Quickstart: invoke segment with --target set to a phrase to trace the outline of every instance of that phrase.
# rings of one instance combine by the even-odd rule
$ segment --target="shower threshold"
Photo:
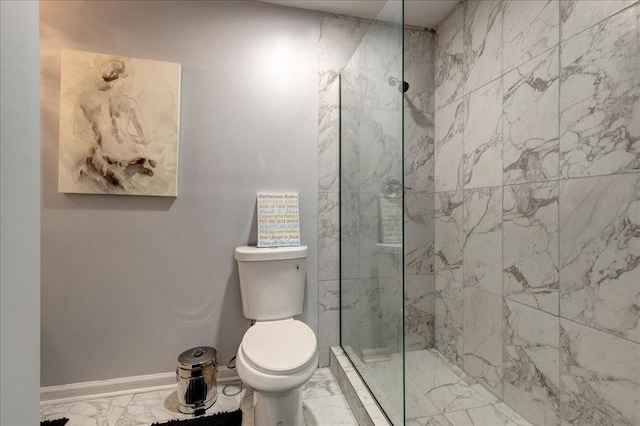
[[[475,380],[435,349],[425,349],[406,353],[405,403],[406,417],[404,424],[411,426],[427,425],[448,426],[468,425],[517,426],[531,426],[531,424]],[[402,404],[401,385],[398,378],[402,378],[402,361],[400,353],[391,353],[388,361],[380,361],[373,364],[363,362],[351,348],[333,347],[331,355],[331,368],[360,425],[402,425]],[[384,407],[384,415],[378,403]],[[362,380],[362,376],[367,380],[367,385]]]

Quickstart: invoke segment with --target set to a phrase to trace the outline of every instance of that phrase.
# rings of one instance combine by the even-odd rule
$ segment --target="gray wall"
[[[40,156],[39,146],[38,45],[38,4],[34,2],[4,2],[0,3],[1,30],[0,43],[1,60],[0,85],[1,100],[0,199],[1,248],[0,261],[0,379],[0,425],[37,425],[39,417],[39,391],[40,269],[40,175],[38,167]]]
[[[233,248],[255,242],[255,196],[258,191],[299,191],[303,242],[309,249],[305,310],[301,319],[317,331],[318,314],[317,281],[317,127],[318,15],[312,12],[248,2],[177,2],[140,2],[41,2],[42,152],[42,386],[172,371],[179,352],[195,345],[215,345],[223,363],[233,356],[249,322],[243,318]],[[67,48],[182,63],[182,82],[179,193],[177,199],[59,194],[56,189],[60,48]]]

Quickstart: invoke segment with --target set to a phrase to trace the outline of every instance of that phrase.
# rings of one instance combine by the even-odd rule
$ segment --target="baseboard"
[[[176,376],[175,372],[168,372],[148,375],[128,377],[55,386],[43,387],[40,390],[40,398],[41,404],[46,405],[54,403],[69,402],[100,397],[106,397],[157,390],[169,389],[176,386]],[[235,369],[230,369],[224,365],[218,368],[217,379],[219,383],[226,383],[240,380]]]

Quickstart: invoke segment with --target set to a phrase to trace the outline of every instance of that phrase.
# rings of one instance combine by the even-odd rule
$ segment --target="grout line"
[[[560,135],[561,113],[560,105],[562,97],[560,91],[562,86],[560,83],[562,67],[561,58],[562,45],[572,38],[618,14],[623,13],[630,8],[640,5],[636,2],[629,5],[565,40],[561,39],[562,20],[560,7],[558,7],[558,42],[534,57],[509,70],[504,70],[504,55],[502,57],[502,92],[504,100],[504,75],[531,62],[538,60],[542,56],[547,54],[554,49],[558,47],[558,104],[557,108],[558,148],[560,143],[561,133]],[[560,150],[558,149],[557,178],[549,180],[506,184],[503,176],[502,191],[502,223],[504,227],[504,191],[507,187],[540,184],[555,184],[558,192],[557,226],[558,238],[558,274],[560,274],[561,267],[560,236],[560,190],[562,182],[574,179],[584,179],[618,175],[622,176],[637,173],[637,171],[629,171],[625,173],[612,173],[600,175],[565,177],[560,176]],[[560,330],[560,320],[564,319],[594,330],[609,334],[639,345],[639,343],[618,335],[586,325],[570,319],[563,318],[560,308],[560,275],[558,275],[558,314],[551,313],[509,298],[504,295],[504,282],[502,278],[502,301],[506,300],[540,311],[558,318],[558,330]],[[463,261],[462,272],[462,283],[450,277],[450,270],[435,271],[435,275],[447,280],[462,284],[463,290],[467,288]],[[561,397],[563,390],[561,366],[562,362],[562,352],[560,348],[560,336],[558,332],[557,341],[559,350],[560,364],[558,371],[559,392],[557,397]],[[497,185],[488,187],[453,189],[441,191],[436,190],[435,194],[461,192],[464,200],[466,191],[470,190],[499,187]],[[469,95],[463,87],[463,95],[450,101],[436,109],[437,113],[457,102],[463,101]],[[504,170],[504,102],[502,112],[502,165]],[[463,231],[466,240],[466,210],[463,203]],[[502,272],[504,271],[504,228],[502,228]],[[495,78],[470,92],[472,93],[495,81]],[[562,401],[559,401],[560,407],[558,414],[562,420]],[[503,30],[502,45],[504,54],[504,20],[502,30]],[[501,322],[502,329],[502,336],[504,336],[504,318]],[[503,388],[504,386],[504,357],[503,359]],[[483,289],[477,288],[489,294],[495,295]],[[504,341],[500,340],[503,346],[503,356],[504,354]],[[466,22],[463,15],[463,29]],[[464,153],[464,136],[462,149]],[[464,316],[464,304],[462,315]],[[502,11],[504,19],[504,8]]]
[[[505,370],[504,366],[505,356],[505,343],[504,345],[505,329],[504,324],[505,318],[504,277],[504,191],[504,181],[505,177],[504,170],[504,147],[505,143],[504,126],[504,117],[505,113],[504,104],[504,75],[506,74],[504,68],[504,18],[505,4],[503,0],[501,6],[502,10],[501,21],[501,70],[502,74],[501,79],[501,120],[500,124],[501,138],[501,171],[502,184],[500,213],[501,251],[500,287],[501,289],[500,312],[500,326],[501,334],[500,338],[501,380],[500,400],[504,400],[505,378]]]
[[[640,1],[636,1],[624,7],[618,11],[604,18],[590,26],[576,33],[570,37],[566,39],[562,40],[562,32],[560,27],[559,38],[559,44],[562,44],[591,29],[596,26],[600,25],[605,21],[617,15],[621,14],[634,7],[640,5]],[[559,28],[562,24],[562,11],[560,10]]]
[[[560,243],[560,188],[561,184],[559,179],[557,189],[558,202],[557,215],[557,262],[558,284],[557,313],[558,311],[558,334],[557,336],[558,350],[558,416],[561,423],[563,418],[563,405],[562,397],[563,393],[562,374],[562,349],[560,345],[561,323],[560,297],[561,293],[560,282],[561,266]],[[561,133],[560,135],[561,121],[561,111],[560,107],[561,103],[562,75],[562,28],[563,24],[562,19],[562,6],[559,0],[558,11],[558,42],[557,46],[558,50],[558,82],[557,115],[558,160],[557,169],[557,175],[560,180],[560,158],[561,152],[560,147]]]
[[[118,423],[128,411],[129,407],[130,407],[134,397],[136,396],[133,393],[127,402],[124,408],[120,413],[115,420],[114,425]],[[108,417],[108,413],[107,411],[107,416],[105,417]]]
[[[577,179],[578,179],[601,178],[611,176],[621,176],[632,175],[640,173],[640,170],[634,170],[636,171],[631,171],[619,173],[601,174],[586,176],[579,176],[564,178],[560,178],[559,180],[560,182],[564,182]]]
[[[465,31],[469,31],[466,25],[467,5],[469,4],[465,1],[462,7],[462,59],[462,85],[461,89],[462,95],[461,99],[462,113],[462,123],[463,125],[461,139],[462,147],[462,178],[458,170],[457,179],[462,179],[456,185],[461,194],[462,204],[462,254],[461,270],[462,280],[461,287],[462,298],[461,302],[462,310],[461,315],[462,319],[461,324],[461,352],[463,353],[458,354],[462,367],[464,367],[465,361],[465,331],[468,327],[465,327],[465,291],[466,287],[464,261],[464,249],[467,240],[466,227],[466,207],[464,189],[464,176],[465,172],[464,155],[464,129],[466,126],[466,105],[464,101],[466,78],[468,72],[467,65],[465,43]]]
[[[443,412],[442,415],[445,416],[448,414],[450,414],[462,412],[468,412],[468,411],[477,409],[481,408],[485,408],[491,406],[495,406],[504,402],[500,399],[498,403],[492,403],[488,402],[485,398],[480,395],[481,398],[487,402],[487,404],[478,406],[476,406],[464,409]],[[484,389],[491,393],[487,388],[480,384]]]
[[[559,319],[562,320],[574,323],[583,327],[588,328],[597,332],[603,333],[613,337],[618,338],[625,341],[638,346],[638,349],[640,349],[640,342],[633,341],[626,337],[611,333],[610,331],[598,329],[592,326],[581,323],[572,319],[560,316]]]
[[[519,183],[507,184],[503,185],[505,187],[509,187],[525,185],[542,184],[549,184],[559,182],[565,182],[578,179],[605,178],[611,176],[623,176],[634,175],[640,173],[640,170],[626,172],[605,174],[588,176],[579,176],[567,178],[562,178],[551,180],[539,181],[535,181]],[[427,192],[428,195],[436,195],[445,193],[449,193],[474,190],[498,188],[502,186],[502,185],[495,185],[493,186],[488,186],[468,188],[451,190],[437,191],[434,193]]]
[[[506,296],[503,296],[505,300],[511,303],[511,302],[522,306],[551,316],[555,318],[559,318],[559,315],[553,314],[543,310],[526,304],[516,300],[510,298]]]
[[[496,405],[489,402],[473,388],[471,384],[467,383],[465,379],[455,372],[453,368],[455,366],[468,375],[481,387],[489,393],[493,395],[491,391],[475,378],[465,371],[460,367],[456,365],[437,349],[432,349],[443,357],[449,364],[447,364],[437,357],[431,354],[429,348],[414,352],[426,352],[432,357],[434,362],[438,364],[459,379],[456,383],[464,382],[462,386],[467,387],[479,396],[487,404],[460,410],[456,410],[445,412],[436,406],[426,393],[421,390],[416,384],[415,380],[409,378],[414,385],[427,400],[432,403],[435,408],[439,411],[439,415],[444,415],[450,413],[489,406]],[[411,418],[410,419],[429,417],[436,415]],[[499,402],[503,401],[499,398]]]
[[[562,35],[561,28],[562,23],[561,16],[562,14],[559,6],[559,26],[558,24],[559,32],[558,43],[554,44],[553,47],[547,49],[534,57],[533,57],[518,65],[504,71],[504,60],[502,65],[500,77],[521,67],[538,58],[544,54],[547,53],[554,48],[561,45],[588,30],[615,16],[624,12],[632,7],[640,5],[640,2],[636,2],[628,5],[619,11],[605,18],[564,40],[561,39]],[[463,95],[449,101],[434,110],[437,112],[444,108],[461,99],[468,94],[472,93],[485,86],[495,81],[498,77],[474,89],[468,93],[463,86]],[[462,21],[463,29],[465,26],[464,16]],[[464,45],[464,36],[463,38],[463,47]],[[464,50],[463,52],[463,58],[464,56]]]

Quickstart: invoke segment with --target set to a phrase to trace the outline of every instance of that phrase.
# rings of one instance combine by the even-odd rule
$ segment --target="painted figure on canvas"
[[[79,178],[93,179],[101,183],[123,189],[135,187],[136,183],[133,178],[137,173],[152,177],[156,162],[147,157],[143,146],[151,142],[145,127],[144,118],[136,100],[123,93],[123,81],[127,76],[125,62],[113,60],[104,63],[100,69],[102,77],[95,90],[84,92],[80,95],[76,109],[74,123],[74,134],[92,145],[92,151],[85,159],[79,171]]]
[[[61,70],[60,125],[58,185],[59,192],[125,195],[177,196],[177,187],[180,96],[180,64],[78,51],[62,50]]]

